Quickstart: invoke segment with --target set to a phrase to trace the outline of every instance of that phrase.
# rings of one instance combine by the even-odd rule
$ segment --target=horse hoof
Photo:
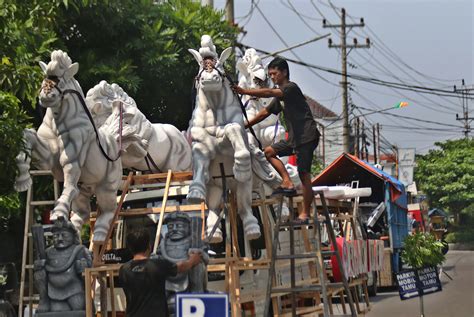
[[[197,204],[205,201],[206,197],[205,194],[200,191],[196,189],[193,189],[188,192],[187,197],[188,202],[189,202],[192,204]]]
[[[209,242],[210,244],[214,244],[221,243],[223,240],[223,238],[221,230],[218,227],[217,229],[214,233],[212,237],[210,237]],[[210,234],[210,230],[212,230],[213,229],[209,229],[207,233],[208,235]]]
[[[24,179],[18,179],[15,181],[14,188],[17,192],[23,192],[29,189],[32,183],[32,180],[28,173],[28,177]]]
[[[259,238],[260,238],[261,234],[259,229],[257,230],[253,230],[245,231],[245,235],[248,240],[255,240]]]
[[[106,239],[106,232],[98,231],[100,232],[94,232],[93,238],[93,242],[96,243],[104,242]]]

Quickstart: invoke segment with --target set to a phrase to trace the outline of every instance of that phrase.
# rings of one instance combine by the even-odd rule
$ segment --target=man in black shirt
[[[268,160],[281,176],[283,180],[281,186],[276,193],[291,194],[295,194],[295,188],[283,163],[279,160],[277,156],[287,156],[296,153],[299,176],[302,183],[304,202],[304,207],[298,218],[299,221],[303,223],[308,221],[310,208],[313,198],[310,173],[314,151],[318,144],[320,135],[310,109],[303,94],[298,86],[289,80],[289,69],[287,61],[281,58],[277,57],[268,64],[268,73],[273,82],[279,87],[277,88],[244,89],[238,86],[233,86],[233,90],[238,93],[264,98],[275,97],[268,107],[262,109],[253,119],[248,122],[247,127],[252,126],[260,122],[272,114],[277,114],[283,111],[285,121],[288,132],[288,140],[283,140],[265,148],[264,152]]]
[[[187,271],[197,264],[201,262],[201,255],[198,253],[191,253],[188,260],[180,262],[176,264],[164,259],[149,259],[151,250],[150,243],[150,237],[147,231],[140,230],[128,234],[127,239],[127,246],[133,254],[133,259],[122,266],[119,272],[119,280],[125,292],[127,304],[126,311],[127,317],[168,317],[168,308],[166,298],[165,284],[167,276],[174,276],[178,273]]]

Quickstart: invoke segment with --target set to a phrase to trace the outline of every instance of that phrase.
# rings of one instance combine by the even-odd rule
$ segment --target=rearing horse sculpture
[[[199,51],[188,49],[199,64],[200,68],[195,84],[197,90],[196,103],[190,125],[190,130],[192,141],[193,167],[193,179],[187,197],[190,202],[200,202],[206,200],[209,210],[209,215],[207,219],[207,233],[211,231],[216,221],[222,198],[222,182],[219,164],[223,162],[226,175],[233,174],[233,178],[228,180],[230,187],[236,194],[238,212],[242,221],[246,237],[250,240],[258,238],[260,233],[257,219],[253,216],[251,208],[252,194],[252,181],[253,171],[260,178],[274,186],[278,185],[277,175],[271,173],[271,169],[262,152],[254,147],[250,147],[244,125],[242,111],[237,97],[230,88],[230,83],[224,74],[223,64],[231,54],[231,48],[225,49],[218,59],[212,40],[207,34],[201,37],[201,47]],[[222,239],[220,229],[211,238],[211,242],[217,242]]]
[[[97,127],[104,125],[116,136],[117,142],[121,142],[122,148],[122,154],[121,158],[123,167],[144,171],[159,172],[170,169],[174,171],[187,171],[191,169],[191,148],[185,136],[174,125],[158,123],[151,123],[140,110],[135,102],[118,84],[108,84],[105,80],[101,82],[89,90],[86,97],[86,101]]]
[[[73,64],[67,53],[58,50],[52,52],[50,64],[40,63],[41,68],[46,75],[42,85],[39,97],[41,106],[47,109],[42,123],[37,132],[32,129],[25,130],[24,135],[28,154],[21,153],[17,159],[20,171],[15,187],[19,191],[26,190],[31,184],[31,179],[29,175],[29,157],[33,158],[33,164],[42,169],[50,169],[57,180],[64,182],[64,188],[51,214],[51,220],[55,220],[61,216],[71,221],[79,231],[83,223],[89,220],[90,210],[90,196],[95,193],[101,212],[94,226],[94,242],[104,241],[116,208],[116,193],[121,183],[122,171],[121,159],[107,159],[106,155],[117,158],[120,150],[114,137],[104,126],[95,131],[93,124],[87,114],[85,105],[83,92],[78,82],[73,78],[79,67],[78,63]],[[74,211],[70,218],[70,210]]]

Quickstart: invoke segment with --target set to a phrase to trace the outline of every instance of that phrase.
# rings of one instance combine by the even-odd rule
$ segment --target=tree
[[[426,193],[431,207],[440,207],[445,209],[454,215],[457,223],[459,220],[459,213],[464,209],[474,203],[474,140],[469,138],[455,140],[450,140],[443,142],[435,143],[440,149],[431,150],[428,154],[417,157],[417,166],[415,170],[415,179],[421,190]]]
[[[53,0],[18,1],[6,0],[0,0],[0,70],[0,168],[1,172],[0,177],[0,231],[4,231],[9,228],[9,220],[20,213],[20,202],[18,194],[12,189],[17,170],[15,158],[22,148],[22,130],[28,126],[31,119],[27,115],[35,116],[36,99],[42,76],[38,63],[41,58],[48,54],[53,44],[57,40],[52,23],[57,9],[65,1]]]
[[[198,65],[186,49],[200,47],[200,35],[207,34],[212,36],[216,45],[220,50],[232,45],[236,37],[237,29],[223,20],[223,12],[217,12],[208,6],[202,7],[198,1],[184,0],[171,0],[158,5],[153,0],[117,0],[106,3],[99,1],[82,7],[78,10],[63,8],[57,23],[57,30],[66,50],[74,61],[80,62],[80,69],[77,77],[85,92],[102,80],[119,84],[131,96],[135,99],[140,110],[153,122],[171,123],[182,129],[187,129],[192,110],[191,89],[194,78],[198,71]]]

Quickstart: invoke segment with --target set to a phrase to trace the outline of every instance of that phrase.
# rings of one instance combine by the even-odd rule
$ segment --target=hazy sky
[[[348,45],[355,36],[359,43],[365,43],[365,38],[369,37],[372,43],[371,49],[353,49],[348,56],[348,72],[388,81],[433,88],[453,89],[453,85],[460,86],[463,77],[467,85],[474,85],[474,17],[473,0],[370,0],[332,0],[333,9],[328,0],[255,0],[258,5],[252,8],[250,0],[235,0],[235,21],[248,32],[240,41],[255,48],[273,52],[286,47],[265,21],[258,9],[260,9],[287,44],[291,46],[310,40],[320,34],[330,33],[334,44],[340,44],[339,29],[322,28],[322,15],[331,24],[340,24],[340,17],[335,13],[344,7],[348,16],[347,23],[359,22],[360,17],[364,18],[366,26],[362,28],[354,28],[348,34]],[[432,124],[380,114],[368,115],[369,125],[377,122],[381,124],[383,137],[391,143],[403,148],[416,148],[418,153],[425,153],[436,141],[462,137],[462,123],[456,120],[456,113],[462,114],[461,99],[393,89],[356,80],[350,80],[352,87],[350,94],[353,103],[358,106],[372,109],[389,107],[401,101],[408,101],[409,107],[386,112],[424,120],[436,121],[446,125]],[[338,114],[342,108],[340,81],[342,77],[314,69],[316,75],[305,67],[290,63],[291,79],[297,83],[304,92]],[[300,58],[296,58],[290,51],[282,54],[287,57],[330,68],[341,69],[340,50],[329,48],[327,38],[293,50]],[[215,7],[222,10],[226,0],[214,0]],[[474,102],[470,101],[470,116],[474,118]],[[359,110],[354,110],[355,114],[360,115]]]

